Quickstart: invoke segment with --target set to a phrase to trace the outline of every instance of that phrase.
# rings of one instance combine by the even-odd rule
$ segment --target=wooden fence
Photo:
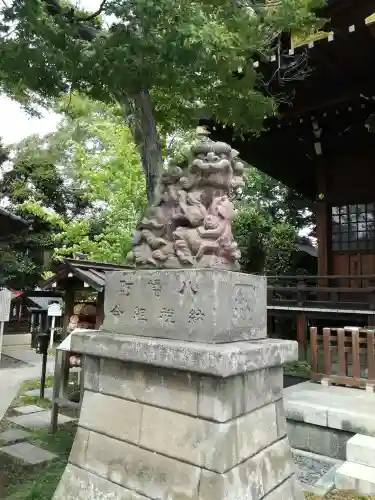
[[[357,387],[365,386],[375,388],[375,331],[355,328],[350,329],[336,328],[324,328],[321,335],[316,327],[311,327],[310,332],[311,360],[312,370],[311,379],[317,381],[325,379],[334,384]]]
[[[268,301],[268,306],[305,307],[320,309],[352,310],[375,311],[375,276],[371,275],[364,275],[362,276],[317,276],[313,277],[309,276],[271,276],[267,277]]]

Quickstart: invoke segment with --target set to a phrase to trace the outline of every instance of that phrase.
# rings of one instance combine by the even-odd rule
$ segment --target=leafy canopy
[[[34,182],[22,180],[23,196],[18,197],[18,186],[14,185],[12,198],[18,208],[35,220],[39,220],[48,225],[55,258],[70,257],[74,251],[87,253],[91,259],[122,263],[131,244],[131,236],[138,219],[146,204],[145,183],[140,166],[140,159],[128,128],[124,124],[118,112],[118,107],[109,106],[72,94],[67,109],[67,100],[59,101],[57,111],[67,110],[56,131],[43,138],[31,137],[14,149],[13,169],[7,174],[13,178],[19,177],[19,162],[25,159]],[[49,176],[52,180],[42,192],[35,188]]]
[[[304,273],[314,274],[315,264],[312,259],[304,258],[297,248],[297,242],[301,240],[299,233],[300,229],[314,228],[314,222],[311,212],[311,203],[284,186],[280,183],[254,168],[249,168],[246,173],[245,180],[245,188],[238,194],[236,202],[239,215],[234,222],[234,235],[241,251],[241,267],[244,272],[257,272],[272,275]]]
[[[26,104],[44,102],[72,89],[104,102],[118,101],[125,106],[139,93],[146,90],[150,92],[157,123],[169,131],[177,126],[191,126],[201,116],[212,116],[223,123],[235,123],[239,130],[260,130],[265,114],[275,112],[274,103],[257,78],[252,62],[256,58],[267,59],[282,30],[309,30],[316,21],[311,9],[324,4],[324,0],[286,0],[266,1],[267,8],[262,8],[262,1],[232,0],[106,0],[101,15],[84,21],[85,14],[79,11],[61,7],[70,3],[51,0],[9,0],[10,8],[2,8],[0,22],[0,84],[3,91]],[[132,119],[132,108],[127,107],[127,119]]]

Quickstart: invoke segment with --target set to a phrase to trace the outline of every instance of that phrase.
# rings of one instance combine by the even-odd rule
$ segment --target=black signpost
[[[46,333],[42,333],[37,336],[36,351],[38,354],[42,354],[42,368],[40,384],[40,398],[43,399],[45,390],[46,378],[46,371],[48,352],[48,347],[49,337]]]

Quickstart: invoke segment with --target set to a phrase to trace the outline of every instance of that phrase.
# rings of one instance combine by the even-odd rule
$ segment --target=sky
[[[13,101],[4,95],[0,95],[0,114],[3,118],[0,122],[0,137],[4,145],[8,145],[19,141],[31,134],[35,134],[44,135],[55,130],[60,117],[53,113],[46,111],[40,119],[28,116],[17,102]],[[96,12],[102,0],[80,0],[75,3],[90,12]]]

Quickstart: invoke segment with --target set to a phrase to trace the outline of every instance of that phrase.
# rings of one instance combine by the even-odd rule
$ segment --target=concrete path
[[[16,397],[22,383],[29,379],[36,379],[40,377],[41,373],[41,356],[30,349],[22,347],[14,348],[4,347],[3,352],[6,355],[27,363],[27,365],[20,368],[0,370],[0,420],[2,419],[13,399]],[[54,357],[49,357],[47,363],[47,374],[53,374],[54,370]]]

